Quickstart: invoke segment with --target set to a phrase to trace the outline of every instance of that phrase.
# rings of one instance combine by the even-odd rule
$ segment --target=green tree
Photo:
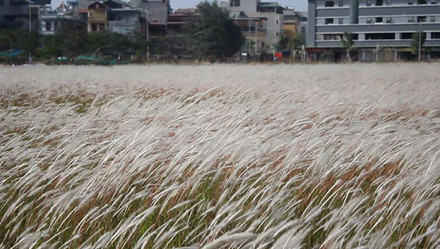
[[[91,53],[94,49],[90,43],[87,31],[87,25],[85,22],[71,21],[64,21],[59,24],[60,26],[57,30],[55,35],[56,37],[54,42],[57,42],[61,55],[71,57],[81,54],[87,53]]]
[[[13,44],[17,42],[18,40],[18,32],[17,30],[7,29],[0,29],[0,51],[9,50],[7,49],[12,49]]]
[[[282,36],[278,42],[276,46],[276,49],[279,51],[283,51],[291,49],[289,47],[289,38],[286,36]]]
[[[426,35],[425,35],[420,32],[418,32],[413,35],[410,48],[412,56],[413,55],[418,55],[419,53],[419,48],[422,49],[426,38]]]
[[[287,50],[292,52],[292,55],[295,60],[297,54],[301,49],[303,44],[304,45],[305,44],[305,40],[303,35],[299,33],[294,33],[291,37],[283,36],[279,41],[276,47],[277,50],[281,51],[285,51]]]
[[[344,33],[341,40],[342,46],[346,52],[347,60],[351,62],[352,60],[351,56],[351,52],[355,50],[355,44],[353,40],[353,34],[345,32]]]
[[[244,42],[244,38],[239,28],[229,16],[229,13],[224,9],[220,7],[217,1],[211,3],[205,0],[197,5],[197,8],[200,14],[200,21],[194,24],[192,28],[189,29],[188,37],[189,51],[198,58],[223,59],[232,55],[239,51]]]

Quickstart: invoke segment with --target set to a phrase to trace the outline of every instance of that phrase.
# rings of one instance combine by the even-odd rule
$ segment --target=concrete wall
[[[230,7],[229,7],[231,11],[243,11],[247,13],[256,12],[257,8],[258,0],[240,0],[240,6]]]
[[[150,0],[147,2],[145,2],[141,0],[132,0],[131,2],[130,0],[130,5],[144,9],[150,11],[149,18],[150,22],[158,22],[164,24],[166,24],[167,20],[167,16],[169,11],[169,2],[168,0],[164,2],[160,1],[154,1]]]
[[[315,47],[316,31],[316,15],[317,9],[316,11],[317,5],[316,0],[308,0],[308,11],[307,30],[306,42],[307,47]]]
[[[108,29],[110,32],[114,32],[122,34],[132,34],[140,29],[139,16],[140,15],[136,12],[113,12],[114,16],[115,16],[115,20],[108,21]]]

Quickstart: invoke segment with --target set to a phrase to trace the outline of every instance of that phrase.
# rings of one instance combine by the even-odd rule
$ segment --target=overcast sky
[[[282,5],[292,6],[296,8],[294,10],[303,11],[307,9],[307,0],[271,0],[261,0],[264,2],[277,2]],[[171,0],[171,4],[173,9],[175,10],[179,8],[188,8],[193,7],[202,0]],[[53,8],[55,8],[59,6],[62,0],[52,0],[52,4]]]

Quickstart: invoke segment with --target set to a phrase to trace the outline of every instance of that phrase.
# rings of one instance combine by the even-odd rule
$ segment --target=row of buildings
[[[322,55],[330,52],[336,55],[344,55],[341,40],[344,32],[351,33],[356,47],[356,57],[362,61],[372,61],[380,59],[397,60],[406,59],[411,56],[414,34],[421,34],[420,45],[421,56],[427,59],[440,57],[440,0],[308,0],[308,11],[304,14],[274,2],[263,2],[259,0],[231,0],[221,2],[221,6],[229,11],[231,17],[240,28],[247,41],[243,50],[250,53],[257,53],[270,50],[284,36],[291,36],[302,31],[306,37],[306,49],[310,58],[319,60]],[[15,27],[23,24],[46,35],[54,34],[62,22],[67,20],[86,24],[88,32],[99,32],[104,30],[126,34],[141,34],[153,39],[157,37],[180,34],[186,23],[196,21],[199,17],[196,8],[172,11],[169,0],[131,0],[127,2],[119,0],[68,0],[55,9],[50,8],[50,0],[0,0],[0,28]]]
[[[50,0],[4,0],[0,0],[0,28],[28,25],[31,30],[38,30],[44,35],[54,34],[64,21],[77,22],[86,25],[88,32],[96,32],[107,31],[125,34],[140,34],[152,39],[163,36],[174,35],[182,33],[183,27],[186,23],[196,21],[199,17],[196,8],[171,10],[170,0],[131,0],[127,2],[119,0],[68,0],[52,10]],[[298,32],[304,31],[305,17],[300,13],[295,11],[290,7],[282,6],[275,2],[262,2],[258,0],[230,0],[221,2],[221,6],[229,11],[231,17],[240,28],[247,41],[244,50],[251,53],[259,53],[274,47],[283,35],[292,36]]]

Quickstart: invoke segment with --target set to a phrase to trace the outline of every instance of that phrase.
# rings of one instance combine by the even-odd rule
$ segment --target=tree
[[[344,33],[341,40],[342,45],[347,54],[347,60],[351,62],[352,61],[350,52],[351,53],[354,49],[355,50],[354,44],[355,44],[353,40],[353,34],[345,32]]]
[[[421,50],[420,52],[419,49],[422,50],[424,42],[425,42],[426,36],[427,35],[424,35],[420,32],[413,34],[410,50],[412,55],[419,55],[419,51],[421,54]]]
[[[58,45],[62,55],[72,57],[81,54],[90,53],[93,49],[88,36],[87,29],[87,25],[85,22],[73,21],[65,20],[58,25],[61,25],[57,29],[56,34]]]
[[[277,46],[276,44],[276,49],[279,51],[284,51],[289,49],[289,38],[286,36],[282,36],[278,42]]]
[[[276,47],[278,51],[287,51],[285,50],[291,51],[294,59],[296,58],[296,54],[300,51],[305,42],[304,36],[300,33],[294,33],[291,37],[283,36],[279,41]]]
[[[200,21],[194,24],[192,28],[189,29],[188,37],[189,51],[197,57],[199,58],[218,59],[223,59],[232,55],[239,51],[244,42],[244,38],[239,28],[229,16],[229,13],[224,9],[220,7],[217,1],[211,3],[205,0],[197,5],[197,8],[200,14]]]

